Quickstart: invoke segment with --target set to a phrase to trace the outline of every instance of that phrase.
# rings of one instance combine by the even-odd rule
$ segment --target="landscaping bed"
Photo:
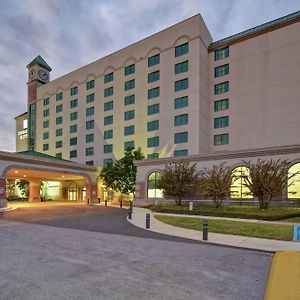
[[[227,234],[260,238],[280,240],[291,241],[293,232],[293,226],[291,225],[264,224],[245,222],[233,221],[221,220],[217,220],[209,219],[208,222],[208,228],[209,232]],[[191,218],[191,217],[155,215],[154,217],[158,220],[165,223],[178,227],[196,230],[202,230],[202,227],[204,219],[202,218]]]
[[[193,211],[189,211],[189,206],[185,205],[178,206],[174,205],[159,205],[155,206],[151,206],[150,209],[155,212],[164,213],[186,214],[193,215],[202,215],[207,216],[226,217],[233,218],[252,219],[265,220],[270,221],[274,221],[300,217],[300,208],[271,207],[267,209],[261,209],[257,207],[249,206],[224,206],[217,208],[211,205],[194,205]]]

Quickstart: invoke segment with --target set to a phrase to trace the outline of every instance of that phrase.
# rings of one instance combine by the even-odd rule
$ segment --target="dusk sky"
[[[1,110],[0,125],[0,150],[15,151],[15,122],[14,117],[27,110],[27,72],[26,65],[35,57],[40,54],[52,68],[51,76],[52,80],[115,51],[196,14],[201,14],[212,36],[214,41],[272,20],[293,12],[300,10],[300,0],[133,0],[0,0],[0,106]]]

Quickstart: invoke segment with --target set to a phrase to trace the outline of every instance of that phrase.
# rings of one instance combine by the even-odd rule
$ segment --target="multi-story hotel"
[[[147,181],[151,170],[160,168],[169,157],[184,157],[196,161],[209,161],[208,165],[219,158],[228,161],[224,155],[235,155],[235,160],[250,157],[261,157],[264,150],[270,158],[271,153],[293,153],[293,160],[300,159],[300,11],[214,42],[200,14],[192,17],[50,82],[51,67],[39,55],[28,66],[28,134],[27,130],[26,113],[16,117],[17,129],[17,151],[31,150],[89,165],[102,167],[109,161],[120,158],[127,147],[140,147],[149,160],[139,163],[137,189],[141,199],[147,198]]]

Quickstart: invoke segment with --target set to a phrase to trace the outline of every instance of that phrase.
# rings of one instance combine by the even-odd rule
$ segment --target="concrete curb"
[[[264,300],[283,300],[281,299],[293,300],[300,299],[300,284],[299,286],[300,278],[300,252],[276,252],[272,260],[270,271],[265,293]]]

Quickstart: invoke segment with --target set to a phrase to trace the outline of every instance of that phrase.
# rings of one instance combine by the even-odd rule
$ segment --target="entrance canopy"
[[[41,201],[40,192],[42,182],[52,183],[55,182],[59,183],[61,200],[66,200],[70,197],[74,200],[84,200],[88,202],[92,202],[97,200],[97,190],[98,174],[96,168],[57,158],[33,151],[28,151],[24,153],[13,153],[0,151],[0,209],[7,206],[6,180],[11,179],[26,180],[29,184],[29,201]]]

